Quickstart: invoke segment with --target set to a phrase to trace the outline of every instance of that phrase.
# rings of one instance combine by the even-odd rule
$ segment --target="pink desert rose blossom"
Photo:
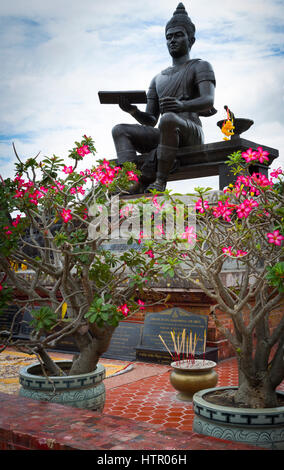
[[[281,174],[283,174],[283,172],[281,168],[280,167],[277,169],[272,171],[270,174],[271,177],[276,178]]]
[[[284,236],[281,235],[279,231],[280,230],[273,230],[275,231],[266,234],[267,238],[268,238],[268,242],[271,244],[275,244],[276,245],[281,246],[282,240],[284,240]]]
[[[66,166],[65,165],[62,171],[66,174],[70,174],[73,173],[73,167],[71,166],[68,167]]]
[[[268,152],[263,150],[262,147],[258,147],[257,150],[258,151],[257,154],[257,158],[260,163],[264,163],[265,161],[269,161],[269,158],[267,157],[269,154]]]
[[[248,253],[248,252],[241,250],[237,250],[236,256],[238,257],[247,255]]]
[[[154,254],[152,250],[149,250],[144,253],[150,257],[150,258],[154,258]]]
[[[230,246],[228,247],[223,247],[222,250],[224,254],[224,255],[231,256],[233,255],[232,250],[231,252],[232,247]]]
[[[62,214],[60,214],[66,224],[69,220],[71,220],[72,219],[71,210],[69,210],[63,209],[61,213]]]
[[[239,257],[244,256],[248,254],[248,252],[241,250],[237,250],[237,252],[236,253],[232,252],[232,246],[227,246],[229,247],[223,247],[222,250],[224,255],[228,256]]]
[[[136,174],[132,171],[127,171],[127,175],[130,181],[136,181],[137,183],[138,179],[138,178]]]
[[[87,154],[90,153],[89,147],[86,145],[84,145],[76,149],[77,153],[81,156],[83,157]]]
[[[249,148],[246,152],[242,152],[242,156],[246,161],[248,163],[257,159],[257,152],[253,151],[252,148]]]
[[[126,303],[125,304],[118,307],[117,310],[122,313],[126,318],[130,310],[129,309]]]
[[[197,209],[200,213],[204,213],[205,211],[205,210],[209,209],[208,201],[203,201],[200,197],[200,200],[199,198],[195,205],[196,211]]]
[[[196,239],[196,234],[194,232],[194,227],[192,226],[190,227],[186,227],[185,231],[181,236],[181,238],[186,239],[187,239],[188,243],[191,244],[194,242],[192,241]]]
[[[145,309],[145,302],[143,302],[143,301],[139,299],[138,301],[139,309],[141,310]]]
[[[89,154],[90,152],[88,145],[86,145],[86,144],[81,147],[81,148],[84,152],[84,154]]]

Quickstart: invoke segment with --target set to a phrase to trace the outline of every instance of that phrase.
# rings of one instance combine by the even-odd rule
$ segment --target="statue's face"
[[[172,57],[180,57],[188,53],[190,49],[190,44],[187,32],[182,26],[176,26],[167,30],[166,35],[167,45],[169,52]]]

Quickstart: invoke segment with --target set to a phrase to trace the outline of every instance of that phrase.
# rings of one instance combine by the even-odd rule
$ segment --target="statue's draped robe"
[[[212,66],[207,62],[200,59],[193,59],[178,67],[170,67],[164,70],[153,78],[148,91],[147,96],[147,101],[154,100],[158,103],[161,98],[168,97],[174,97],[181,101],[189,101],[199,96],[198,85],[201,81],[211,81],[214,85],[216,84],[214,72]],[[183,138],[183,146],[199,145],[203,143],[204,139],[201,122],[199,116],[207,117],[216,114],[216,109],[212,108],[200,113],[186,111],[177,114],[187,123],[189,134]],[[139,167],[144,175],[144,179],[149,182],[150,175],[156,174],[156,149],[153,149],[150,153],[144,154],[140,160]]]

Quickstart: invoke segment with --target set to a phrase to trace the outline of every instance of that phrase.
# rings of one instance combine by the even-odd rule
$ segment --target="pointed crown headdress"
[[[181,3],[179,3],[172,17],[168,22],[166,25],[165,29],[166,33],[168,29],[173,27],[180,26],[184,27],[187,32],[189,38],[194,37],[195,33],[195,26],[192,22],[188,15],[187,11],[185,9],[184,5]]]

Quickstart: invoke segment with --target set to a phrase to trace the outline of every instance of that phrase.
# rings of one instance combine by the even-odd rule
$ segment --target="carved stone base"
[[[271,449],[284,450],[284,407],[255,409],[247,408],[237,408],[217,405],[207,402],[205,396],[209,391],[225,389],[236,389],[237,387],[228,387],[213,388],[197,392],[193,397],[193,405],[195,414],[193,426],[194,432],[205,435],[231,441],[235,441]],[[280,391],[279,394],[284,394]]]

